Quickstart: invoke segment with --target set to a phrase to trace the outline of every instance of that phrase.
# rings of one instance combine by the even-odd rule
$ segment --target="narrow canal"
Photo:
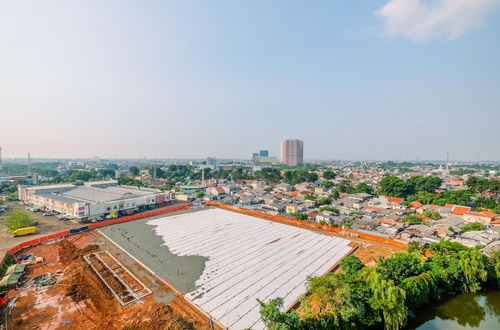
[[[477,293],[467,293],[445,299],[432,306],[418,310],[415,318],[409,320],[407,329],[433,330],[464,329],[500,329],[500,291],[488,291]]]

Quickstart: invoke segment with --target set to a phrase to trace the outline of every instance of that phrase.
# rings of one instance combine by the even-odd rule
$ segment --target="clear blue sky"
[[[0,141],[5,157],[24,157],[29,150],[37,157],[194,157],[249,158],[252,152],[268,148],[273,155],[279,155],[279,142],[287,137],[304,139],[305,159],[442,159],[448,150],[451,159],[500,160],[500,0],[245,1],[101,1],[0,1]]]

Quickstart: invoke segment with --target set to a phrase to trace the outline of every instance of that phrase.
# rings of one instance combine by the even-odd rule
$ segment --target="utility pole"
[[[449,154],[450,153],[446,152],[446,157],[445,170],[448,171],[449,169]]]

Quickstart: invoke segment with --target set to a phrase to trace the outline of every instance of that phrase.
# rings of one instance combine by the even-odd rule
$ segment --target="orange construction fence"
[[[249,214],[251,215],[282,221],[299,225],[327,231],[342,233],[346,233],[351,235],[374,240],[381,242],[387,243],[395,246],[407,248],[408,244],[387,238],[369,234],[348,230],[346,229],[336,228],[321,224],[302,221],[286,217],[280,216],[276,216],[261,212],[259,212],[238,207],[214,202],[208,201],[204,204],[217,207],[232,211]]]
[[[21,243],[18,245],[10,249],[6,253],[6,255],[12,255],[16,253],[25,248],[33,246],[49,241],[63,237],[80,233],[89,230],[119,223],[136,220],[156,215],[177,211],[191,206],[191,203],[174,206],[169,208],[159,209],[139,214],[128,216],[121,218],[104,221],[98,223],[94,223],[89,225],[52,234]]]

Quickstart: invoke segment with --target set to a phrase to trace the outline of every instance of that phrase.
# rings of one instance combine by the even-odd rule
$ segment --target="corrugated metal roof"
[[[63,196],[53,193],[41,193],[36,195],[46,198],[51,199],[65,203],[73,204],[74,203],[80,203],[83,201],[73,198],[71,198]]]

